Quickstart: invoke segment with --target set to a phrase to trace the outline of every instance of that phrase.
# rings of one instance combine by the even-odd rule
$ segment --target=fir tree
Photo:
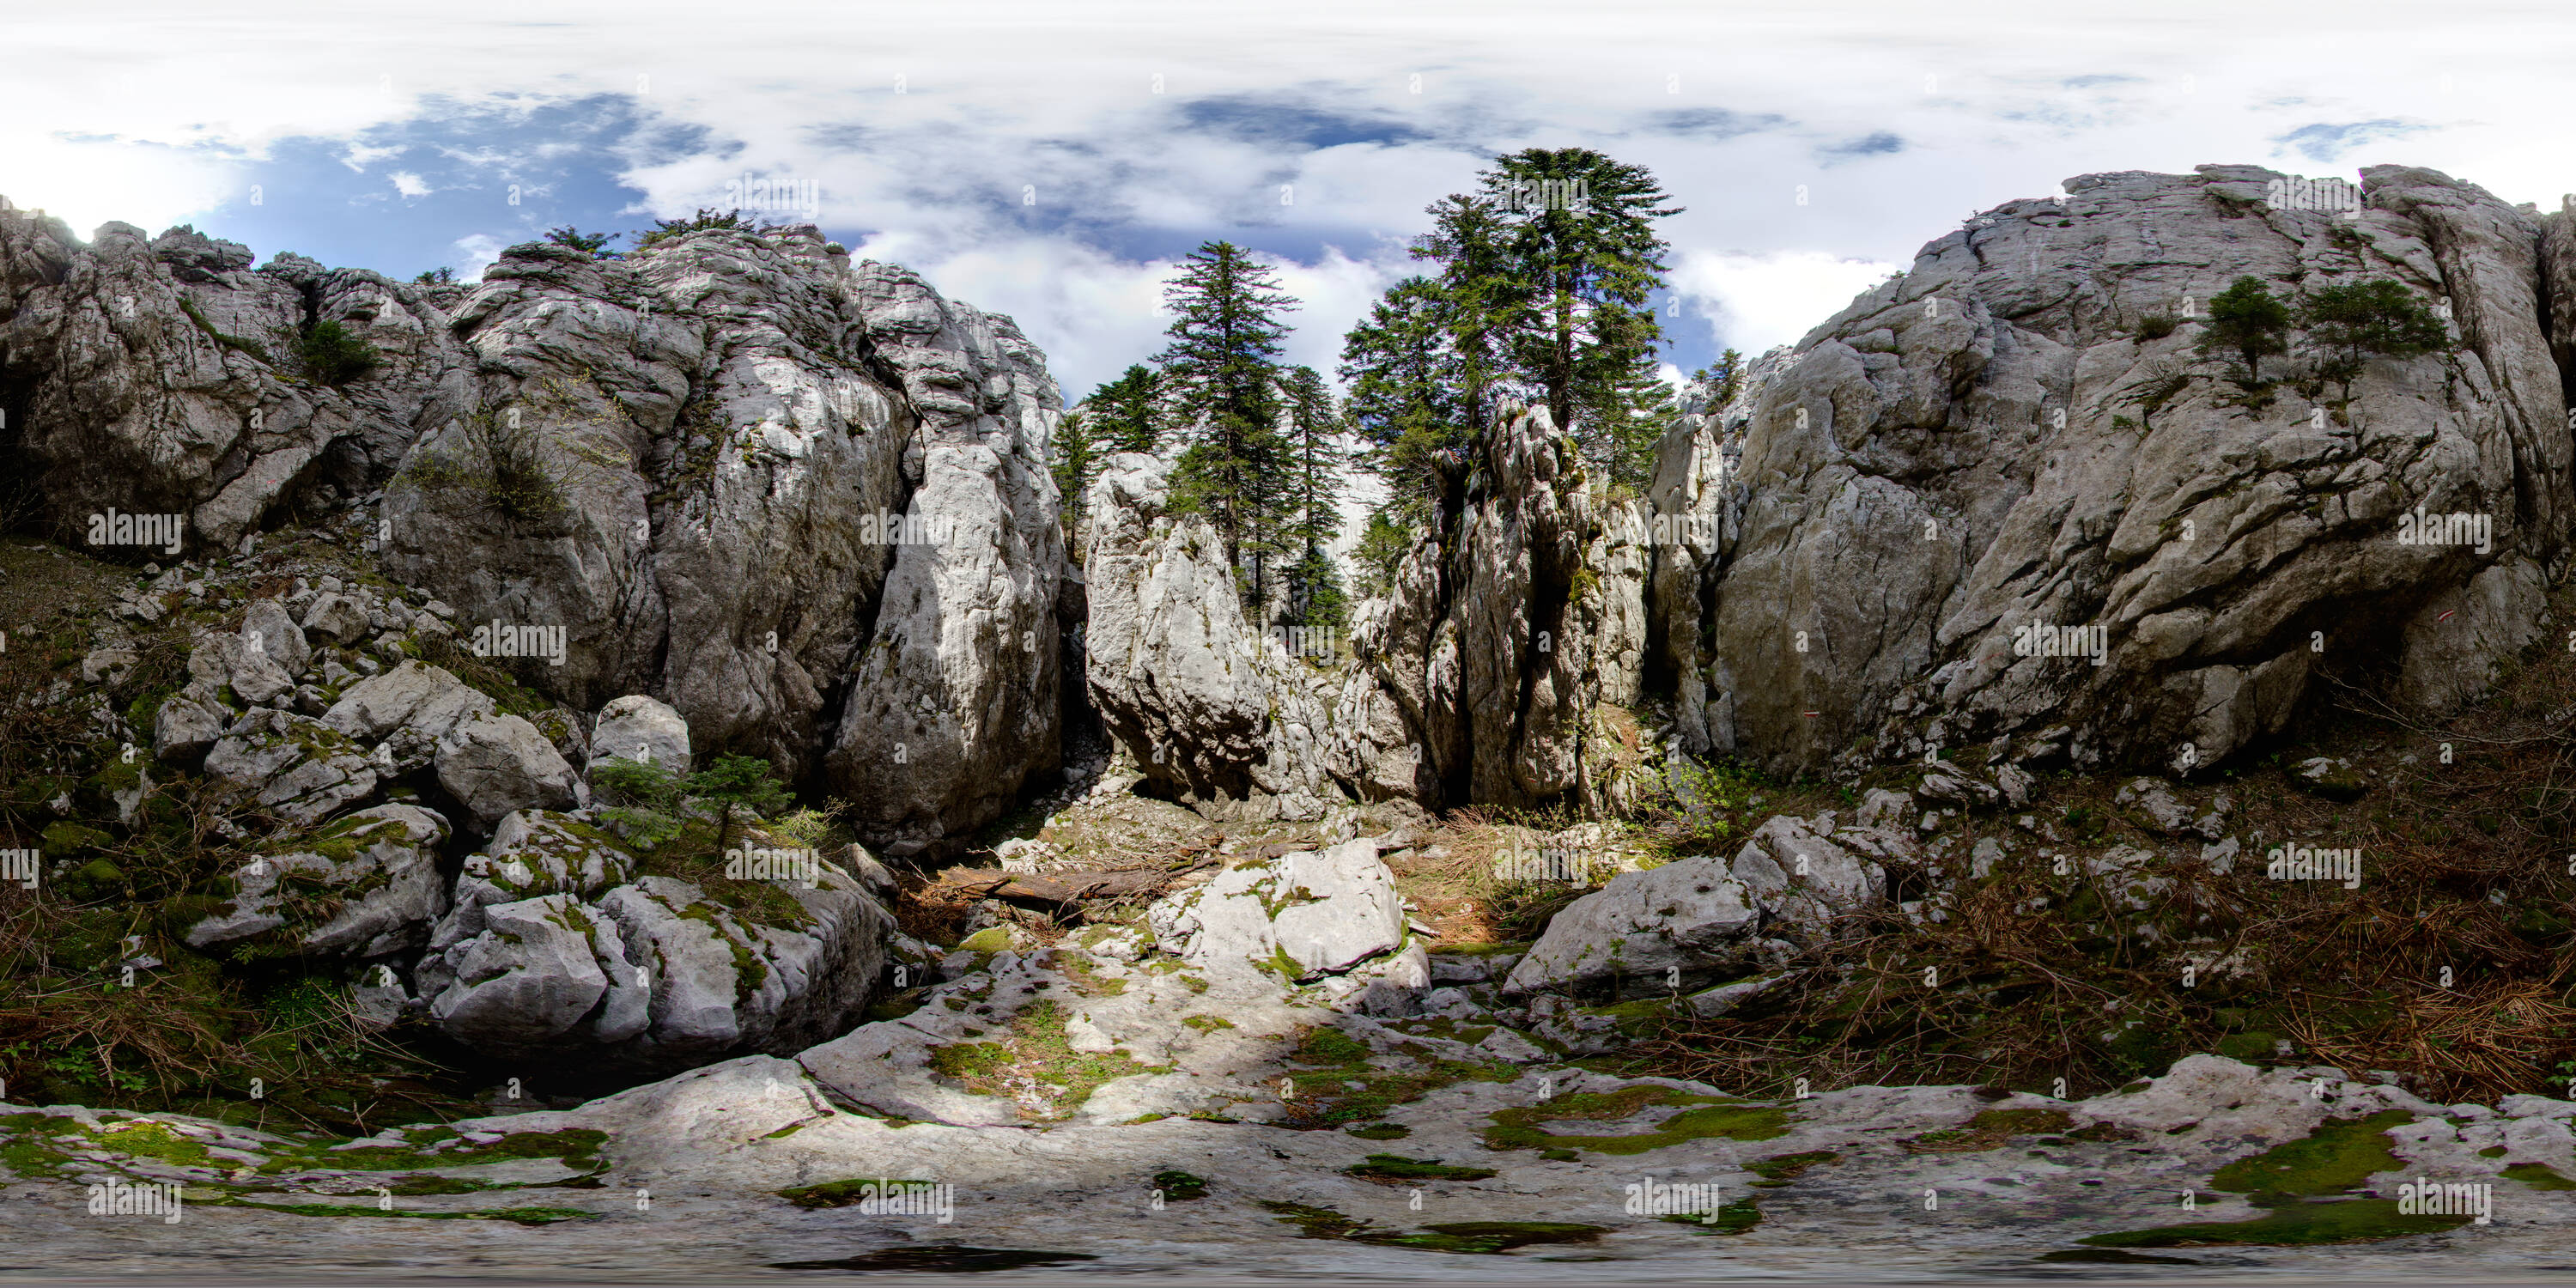
[[[1299,303],[1279,288],[1276,276],[1231,243],[1215,240],[1194,251],[1165,290],[1166,306],[1177,315],[1167,331],[1171,343],[1157,356],[1167,393],[1190,441],[1175,466],[1175,508],[1209,514],[1223,541],[1228,564],[1244,576],[1246,605],[1265,610],[1272,596],[1270,565],[1279,551],[1287,452],[1278,424],[1281,411],[1276,360],[1287,328],[1279,317]]]
[[[1559,431],[1574,436],[1588,458],[1620,487],[1643,488],[1671,401],[1653,359],[1661,334],[1647,300],[1662,285],[1666,244],[1655,234],[1653,221],[1677,213],[1650,172],[1586,149],[1532,149],[1495,159],[1474,194],[1450,196],[1428,208],[1435,226],[1410,249],[1438,271],[1400,282],[1346,339],[1342,375],[1353,384],[1354,418],[1371,447],[1369,466],[1386,478],[1395,497],[1394,519],[1419,523],[1438,503],[1438,454],[1454,450],[1487,425],[1503,398],[1523,398],[1546,405]]]
[[[2339,382],[2344,402],[2350,402],[2351,381],[2361,374],[2370,355],[2404,358],[2437,351],[2446,346],[2449,337],[2441,321],[2399,282],[2381,279],[2364,282],[2339,283],[2322,287],[2301,309],[2300,320],[2308,335],[2308,344],[2320,353],[2319,374]]]
[[[1436,456],[1464,445],[1472,422],[1460,359],[1450,343],[1450,306],[1438,283],[1416,276],[1397,283],[1346,336],[1340,373],[1352,388],[1346,410],[1351,428],[1364,444],[1362,464],[1388,484],[1390,506],[1401,521],[1424,525],[1439,501],[1441,485]]]
[[[1091,424],[1092,443],[1102,452],[1154,452],[1160,419],[1159,382],[1155,371],[1141,364],[1131,365],[1118,379],[1099,386],[1082,405]]]
[[[1371,513],[1354,553],[1358,571],[1358,586],[1363,596],[1376,597],[1387,595],[1391,591],[1396,571],[1413,544],[1406,528],[1382,509]]]
[[[1162,363],[1162,383],[1189,439],[1171,476],[1174,507],[1208,515],[1226,545],[1226,566],[1248,575],[1243,603],[1265,609],[1270,601],[1270,561],[1278,552],[1278,530],[1285,473],[1285,443],[1279,431],[1278,354],[1288,327],[1279,315],[1296,308],[1296,297],[1278,289],[1278,275],[1256,263],[1235,242],[1207,242],[1193,251],[1161,295],[1176,317],[1163,333],[1173,338],[1153,360]]]
[[[1292,454],[1285,545],[1297,555],[1288,569],[1287,621],[1298,626],[1339,628],[1347,621],[1346,598],[1328,546],[1340,533],[1338,472],[1346,456],[1338,440],[1343,422],[1324,380],[1312,367],[1292,368],[1283,381],[1290,422],[1288,445]]]
[[[1079,526],[1088,485],[1098,472],[1098,445],[1093,437],[1089,417],[1079,411],[1070,411],[1063,414],[1051,445],[1051,471],[1061,499],[1060,511],[1062,526],[1069,541]]]
[[[1639,488],[1645,480],[1636,473],[1640,409],[1656,396],[1646,390],[1660,329],[1647,302],[1662,284],[1667,243],[1655,234],[1653,220],[1680,213],[1645,167],[1623,164],[1590,149],[1530,149],[1501,159],[1481,177],[1484,194],[1509,212],[1503,248],[1510,263],[1504,346],[1514,372],[1549,409],[1559,431],[1573,433],[1591,461],[1609,468],[1614,483]]]
[[[2289,306],[2269,293],[2260,278],[2245,274],[2209,302],[2210,321],[2196,345],[2200,353],[2229,352],[2244,362],[2244,376],[2236,383],[2251,393],[2261,385],[2258,363],[2262,356],[2284,353],[2291,316]]]

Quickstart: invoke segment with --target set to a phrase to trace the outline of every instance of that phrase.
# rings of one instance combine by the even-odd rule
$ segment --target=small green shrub
[[[364,377],[381,363],[381,353],[375,346],[351,333],[338,321],[321,321],[306,331],[297,343],[296,355],[307,376],[319,383],[335,387],[342,386]]]

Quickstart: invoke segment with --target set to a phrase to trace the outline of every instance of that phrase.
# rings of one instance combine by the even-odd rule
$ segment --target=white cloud
[[[416,198],[430,195],[434,189],[419,176],[405,171],[394,171],[387,176],[399,194],[406,198]]]
[[[1685,299],[1685,315],[1701,320],[1718,346],[1735,348],[1750,358],[1776,345],[1793,343],[1899,266],[1874,260],[1844,258],[1821,252],[1793,251],[1757,255],[1723,252],[1683,252],[1669,277],[1674,291]],[[1680,321],[1667,321],[1666,330],[1678,329]]]
[[[460,280],[471,281],[479,279],[482,272],[497,261],[502,250],[513,243],[502,238],[486,234],[473,234],[457,239],[452,246],[464,262],[456,266]]]
[[[464,107],[520,110],[597,95],[627,96],[652,125],[700,132],[685,155],[638,146],[623,181],[644,192],[636,214],[686,215],[747,171],[816,181],[825,225],[872,255],[912,266],[950,295],[1017,316],[1075,396],[1160,346],[1159,282],[1172,257],[1208,235],[1295,249],[1281,276],[1307,302],[1288,356],[1330,372],[1344,331],[1378,288],[1407,270],[1402,242],[1424,229],[1423,204],[1466,184],[1480,157],[1523,146],[1589,145],[1652,168],[1688,212],[1667,223],[1682,319],[1747,352],[1792,339],[1969,211],[2048,192],[2075,173],[2272,159],[2282,140],[2379,120],[2428,124],[2405,138],[2352,139],[2330,170],[2403,159],[2554,207],[2562,78],[2525,14],[2460,7],[2428,25],[2418,7],[2366,3],[2337,10],[2334,56],[2320,58],[2312,25],[2250,23],[2242,6],[2166,5],[2150,23],[2125,12],[1866,0],[1802,8],[1756,24],[1734,6],[1491,0],[1464,23],[1455,7],[1338,0],[1218,17],[1162,0],[1110,0],[1077,13],[1036,0],[871,15],[864,45],[826,37],[854,21],[841,0],[779,0],[711,22],[674,0],[571,7],[534,25],[522,0],[451,0],[429,9],[356,12],[293,0],[263,18],[139,23],[134,0],[11,17],[11,109],[0,125],[0,182],[13,200],[61,213],[83,232],[111,218],[155,228],[238,202],[239,168],[291,137],[320,137],[353,169],[396,156],[370,129]],[[586,186],[543,160],[570,144],[488,149],[475,138],[442,145],[446,158],[484,160],[536,203]],[[406,156],[391,191],[412,200],[451,182],[427,156]],[[478,231],[455,242],[478,266],[516,235]],[[351,219],[342,203],[312,203],[295,217]],[[1850,150],[1879,135],[1904,141],[1893,153]],[[361,215],[418,216],[391,200]]]

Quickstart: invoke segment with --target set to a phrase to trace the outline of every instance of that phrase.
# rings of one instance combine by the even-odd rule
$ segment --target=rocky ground
[[[2475,1277],[2565,1270],[2576,1022],[2568,965],[2576,799],[2562,783],[2576,690],[2565,542],[2571,226],[2427,170],[2375,168],[2353,219],[2262,206],[2266,170],[2207,166],[2191,175],[2100,174],[1981,215],[1667,435],[1648,497],[1612,496],[1541,409],[1509,409],[1453,461],[1447,501],[1331,650],[1293,658],[1248,624],[1209,521],[1175,502],[1167,459],[1109,458],[1070,523],[1047,458],[1062,400],[1018,329],[798,228],[698,228],[612,262],[554,245],[512,247],[478,284],[403,284],[174,230],[154,239],[0,211],[0,334],[35,527],[67,541],[99,510],[172,520],[166,549],[0,541],[0,1273],[722,1278],[803,1272],[1072,1270],[1431,1277],[2283,1274]],[[2388,280],[2443,307],[2441,351],[2256,382],[2193,361],[2202,304],[2235,281]],[[375,365],[335,375],[288,355],[325,319],[369,338]],[[2389,525],[2421,505],[2490,523],[2493,543],[2398,543]]]
[[[2379,1074],[2203,1055],[2089,1099],[1976,1086],[1859,1086],[1759,1099],[1688,1079],[1619,1076],[1579,1053],[1612,1050],[1635,1005],[1578,1006],[1559,990],[1605,952],[1653,972],[1674,944],[1770,898],[1744,882],[1782,845],[1834,846],[1864,882],[1870,869],[1805,821],[1778,817],[1734,859],[1667,863],[1612,877],[1556,918],[1535,946],[1437,945],[1379,855],[1392,833],[1280,854],[1230,856],[1183,890],[1043,944],[1004,917],[945,955],[899,1010],[793,1055],[738,1057],[585,1103],[507,1112],[339,1141],[183,1115],[0,1105],[7,1227],[43,1254],[20,1268],[60,1275],[165,1272],[174,1256],[260,1275],[385,1271],[635,1279],[737,1277],[746,1273],[1004,1269],[1491,1278],[1562,1277],[1562,1262],[1620,1263],[1614,1274],[1984,1275],[2176,1269],[2352,1274],[2351,1241],[2370,1242],[2370,1275],[2451,1277],[2543,1271],[2560,1264],[2576,1181],[2575,1103],[2524,1094],[2490,1105],[2429,1103]],[[2421,1178],[2492,1187],[2486,1221],[2400,1212],[2400,1185]],[[91,1185],[185,1183],[183,1217],[91,1215]],[[1727,897],[1641,927],[1617,911],[1677,882]],[[879,1212],[871,1183],[936,1185],[928,1199]],[[1741,982],[1654,1004],[1704,1010],[1743,990]],[[1097,825],[1122,799],[1104,792],[1066,810]]]

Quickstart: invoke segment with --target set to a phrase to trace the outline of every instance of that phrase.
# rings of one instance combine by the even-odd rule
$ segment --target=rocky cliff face
[[[1674,673],[1686,739],[1789,771],[1921,754],[1931,748],[2010,738],[2012,756],[2206,767],[2283,723],[2319,672],[2379,670],[2399,698],[2438,709],[2484,689],[2493,666],[2534,637],[2545,583],[2563,574],[2571,444],[2543,311],[2538,220],[2470,185],[2404,166],[2366,171],[2357,215],[2267,206],[2268,170],[2206,166],[2192,176],[2123,173],[2070,179],[2065,200],[2012,202],[1925,246],[1911,270],[1861,297],[1772,364],[1735,408],[1682,425],[1665,444],[1654,503],[1669,532],[1655,573],[1660,661]],[[2391,279],[2446,309],[2453,347],[2421,359],[2372,361],[2344,401],[2333,384],[2303,379],[2296,349],[2266,374],[2290,376],[2266,406],[2194,359],[2209,300],[2243,274],[2285,297],[2335,281]],[[2400,542],[2401,514],[2468,515],[2481,541]]]
[[[0,209],[0,407],[56,528],[77,539],[94,513],[180,514],[186,553],[225,548],[292,512],[382,497],[363,517],[387,571],[454,606],[466,637],[478,626],[562,633],[559,655],[517,667],[522,682],[579,710],[630,694],[656,694],[680,709],[706,748],[766,756],[792,777],[827,775],[862,804],[861,826],[899,855],[945,843],[991,819],[1025,782],[1059,763],[1063,554],[1045,448],[1061,405],[1042,358],[1009,321],[942,299],[908,271],[849,260],[812,230],[701,230],[611,261],[544,244],[514,247],[473,287],[424,288],[284,256],[253,272],[249,250],[177,229],[154,241],[114,223],[84,246],[57,221]],[[333,385],[294,357],[301,334],[335,321],[380,351],[372,372]]]
[[[1364,611],[1353,635],[1363,683],[1378,691],[1346,696],[1343,709],[1361,713],[1390,706],[1396,719],[1353,723],[1343,739],[1355,771],[1381,764],[1403,742],[1419,747],[1415,794],[1429,805],[1488,803],[1530,807],[1568,800],[1597,811],[1606,804],[1615,772],[1617,737],[1601,723],[1607,707],[1637,702],[1645,634],[1643,591],[1647,534],[1635,506],[1611,501],[1583,471],[1572,441],[1559,435],[1542,407],[1515,413],[1478,443],[1454,482],[1462,502],[1406,560],[1389,599]]]
[[[1608,724],[1607,708],[1637,701],[1645,631],[1645,529],[1636,508],[1600,497],[1541,408],[1502,422],[1457,467],[1454,504],[1405,560],[1391,594],[1356,609],[1347,669],[1321,672],[1293,659],[1247,627],[1215,533],[1202,519],[1168,514],[1167,465],[1140,454],[1113,457],[1091,493],[1086,587],[1090,602],[1088,688],[1106,726],[1145,775],[1190,801],[1272,800],[1281,817],[1313,817],[1325,798],[1410,799],[1436,808],[1475,803],[1604,807],[1614,793],[1626,744]]]

